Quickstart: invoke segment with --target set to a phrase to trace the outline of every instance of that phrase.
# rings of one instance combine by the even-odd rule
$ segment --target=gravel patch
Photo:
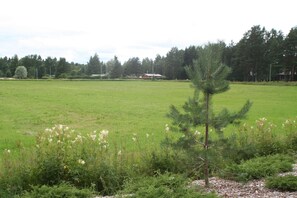
[[[207,192],[216,192],[220,197],[229,198],[235,198],[239,197],[244,198],[297,198],[297,192],[283,192],[272,190],[269,189],[265,187],[265,180],[254,180],[244,184],[233,181],[221,179],[222,178],[213,177],[209,179],[210,183],[210,187],[209,188],[205,188]],[[289,175],[293,175],[297,176],[297,164],[293,164],[293,170],[294,171],[280,174],[278,175],[282,176]],[[192,183],[194,185],[204,186],[204,180],[197,180]]]
[[[297,198],[297,192],[282,192],[269,189],[265,187],[265,180],[254,180],[244,184],[237,182],[229,180],[225,180],[217,177],[213,177],[209,179],[210,184],[210,188],[205,188],[206,192],[216,192],[220,197],[225,198]],[[297,176],[297,164],[294,164],[292,172],[287,172],[278,175],[282,176],[289,175],[293,175]],[[197,180],[192,182],[192,186],[200,186],[204,187],[204,180]],[[114,198],[117,196],[98,196],[94,198]]]

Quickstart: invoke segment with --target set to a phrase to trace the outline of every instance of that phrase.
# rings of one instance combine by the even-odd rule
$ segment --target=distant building
[[[282,80],[280,81],[285,80],[294,81],[295,77],[296,79],[297,73],[297,72],[294,72],[293,76],[291,71],[283,71],[277,74],[278,78],[278,80]]]
[[[161,75],[162,74],[152,74],[146,73],[141,76],[140,77],[140,78],[145,79],[163,79],[166,77]]]
[[[91,77],[95,78],[102,77],[103,78],[108,76],[108,74],[91,74],[90,78]]]

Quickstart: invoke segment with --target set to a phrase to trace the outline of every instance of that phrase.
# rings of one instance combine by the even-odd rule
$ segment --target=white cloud
[[[2,9],[0,13],[0,56],[11,56],[15,54],[22,56],[30,54],[38,54],[46,56],[66,57],[68,61],[86,63],[91,55],[98,53],[100,58],[105,61],[117,55],[122,62],[132,57],[142,58],[147,57],[153,58],[158,54],[165,55],[173,47],[184,48],[190,45],[200,45],[209,41],[214,42],[218,40],[223,40],[228,43],[232,40],[236,42],[254,25],[264,26],[268,29],[274,28],[287,34],[292,27],[296,25],[295,8],[297,3],[293,0],[285,0],[281,1],[273,0],[264,0],[260,1],[254,0],[247,1],[239,0],[211,0],[205,1],[189,0],[83,0],[5,0],[1,2]]]

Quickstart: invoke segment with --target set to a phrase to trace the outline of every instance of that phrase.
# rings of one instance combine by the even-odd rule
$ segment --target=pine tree
[[[221,137],[223,136],[222,129],[229,124],[236,122],[244,117],[252,105],[250,101],[247,101],[245,105],[237,112],[231,113],[225,108],[217,114],[214,113],[212,106],[212,95],[224,92],[229,89],[229,83],[226,79],[231,69],[222,63],[222,56],[224,45],[221,43],[209,44],[198,50],[198,59],[194,61],[194,67],[187,67],[186,70],[188,75],[191,80],[194,90],[194,96],[185,103],[183,107],[184,113],[180,112],[175,106],[170,106],[170,113],[167,115],[173,120],[173,125],[178,126],[179,130],[184,133],[183,145],[189,148],[194,144],[198,144],[194,139],[193,141],[194,135],[191,129],[203,126],[205,130],[203,146],[205,152],[204,159],[204,169],[205,185],[209,186],[209,162],[208,158],[209,140],[209,132],[212,127]],[[202,93],[202,97],[200,97],[200,93]]]

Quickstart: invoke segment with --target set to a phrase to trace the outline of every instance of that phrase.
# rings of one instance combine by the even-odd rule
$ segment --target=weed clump
[[[222,172],[221,177],[233,180],[246,182],[250,180],[257,179],[265,178],[266,177],[275,175],[278,173],[291,171],[292,169],[292,165],[294,162],[294,157],[293,157],[286,155],[277,154],[277,155],[266,156],[254,158],[243,162],[239,164],[234,164],[226,167]]]
[[[297,191],[297,176],[291,175],[288,175],[284,176],[276,176],[267,178],[265,182],[266,187],[277,190],[282,191]]]
[[[84,135],[76,132],[63,125],[57,125],[52,128],[47,129],[37,135],[35,148],[30,150],[24,150],[19,157],[11,157],[7,151],[3,158],[2,167],[2,171],[0,175],[0,188],[12,194],[18,194],[25,190],[29,190],[31,185],[36,186],[40,185],[53,186],[58,185],[65,182],[79,188],[90,188],[91,186],[98,192],[102,194],[112,194],[121,188],[129,171],[128,168],[124,153],[119,157],[116,153],[109,151],[108,134],[108,130],[97,131]]]
[[[129,195],[129,197],[135,198],[139,197],[146,198],[154,197],[175,198],[198,198],[202,197],[207,198],[216,198],[217,196],[212,193],[205,193],[201,191],[200,192],[188,186],[188,180],[184,176],[177,174],[163,173],[165,174],[160,174],[153,177],[144,177],[135,179],[130,181],[126,183],[124,191],[120,192],[124,195]]]

